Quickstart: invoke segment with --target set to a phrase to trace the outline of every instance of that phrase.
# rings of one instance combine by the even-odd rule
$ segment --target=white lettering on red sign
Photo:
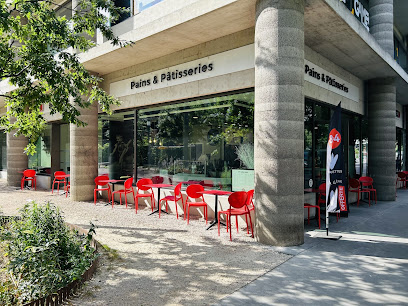
[[[342,211],[347,211],[346,197],[345,192],[345,187],[340,185],[339,187],[338,185],[338,191],[339,191],[338,195],[340,207],[341,212]]]

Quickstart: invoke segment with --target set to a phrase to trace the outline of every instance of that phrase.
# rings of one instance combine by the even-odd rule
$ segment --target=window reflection
[[[188,102],[140,110],[138,114],[137,129],[137,178],[158,176],[163,177],[164,182],[172,183],[183,182],[191,180],[199,182],[209,187],[231,190],[231,168],[253,168],[253,92],[249,92]],[[240,154],[239,159],[236,152]]]
[[[7,168],[7,135],[3,130],[1,131],[0,132],[0,150],[1,158],[0,171],[2,170],[6,170]]]
[[[128,111],[114,114],[110,116],[105,115],[101,116],[98,125],[99,134],[98,151],[99,168],[98,171],[99,175],[108,174],[111,179],[118,179],[125,176],[132,177],[134,176],[134,125],[135,111]]]
[[[42,134],[37,141],[36,146],[36,152],[32,155],[28,155],[28,168],[37,170],[40,173],[50,174],[51,162],[51,125],[47,125],[45,129]]]

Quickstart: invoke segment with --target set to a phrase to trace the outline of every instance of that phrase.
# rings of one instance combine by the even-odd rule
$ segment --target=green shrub
[[[49,203],[41,206],[33,202],[22,209],[22,219],[11,223],[8,229],[3,231],[3,237],[8,243],[6,250],[9,261],[7,267],[11,275],[16,288],[14,294],[20,302],[28,302],[50,294],[79,278],[90,265],[95,256],[94,249],[89,246],[93,231],[93,226],[88,236],[80,235],[68,228],[64,221],[59,209]]]

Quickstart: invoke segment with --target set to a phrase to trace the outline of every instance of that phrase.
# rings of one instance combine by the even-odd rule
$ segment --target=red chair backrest
[[[124,182],[124,187],[125,189],[129,189],[132,188],[133,181],[133,177],[129,178]]]
[[[404,173],[407,175],[408,175],[408,171],[401,171]]]
[[[153,176],[152,179],[151,179],[154,184],[160,184],[164,182],[164,178],[161,176]]]
[[[177,196],[181,196],[181,191],[182,183],[178,183],[180,184],[177,184],[174,190],[174,194],[177,198]]]
[[[64,176],[67,174],[63,171],[55,171],[54,176],[55,179],[60,180],[64,180],[65,178],[66,177],[62,177],[60,176]]]
[[[238,191],[233,193],[228,197],[228,201],[231,207],[237,208],[241,208],[245,206],[246,206],[246,204],[248,196],[247,192],[243,191]]]
[[[403,172],[398,172],[397,174],[400,179],[406,179],[406,174]]]
[[[247,196],[246,205],[250,206],[249,205],[255,206],[254,205],[253,200],[254,190],[250,190],[247,192]]]
[[[24,177],[28,177],[31,178],[35,176],[36,175],[36,171],[31,169],[26,169],[25,171],[24,169],[23,175]]]
[[[102,175],[98,176],[94,179],[95,185],[100,186],[104,186],[108,184],[107,182],[101,182],[99,181],[105,180],[109,180],[109,177],[106,175]]]
[[[326,192],[326,183],[322,183],[319,187],[319,193],[323,193],[324,195]]]
[[[371,177],[363,176],[365,177],[360,177],[359,180],[362,184],[363,187],[372,187],[373,183],[373,179]]]
[[[199,192],[204,191],[204,187],[202,185],[196,184],[192,184],[187,187],[186,192],[188,196],[189,197],[194,199],[199,198],[203,196],[203,194],[197,192]]]
[[[355,189],[359,189],[360,187],[360,183],[357,179],[353,178],[350,178],[349,181],[350,188]]]
[[[138,186],[136,187],[140,190],[146,191],[152,189],[151,187],[147,187],[143,185],[149,184],[153,184],[152,180],[147,178],[143,178],[139,180],[136,185]]]

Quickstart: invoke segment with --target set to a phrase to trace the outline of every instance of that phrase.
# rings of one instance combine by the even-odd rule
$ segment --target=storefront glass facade
[[[7,134],[2,131],[0,133],[0,150],[1,158],[0,171],[6,170],[7,168]]]
[[[326,170],[327,138],[330,121],[331,116],[333,112],[333,107],[325,104],[315,102],[311,100],[305,100],[305,115],[304,120],[305,124],[304,151],[304,188],[318,188],[326,179]],[[368,165],[368,138],[366,133],[367,129],[363,128],[366,124],[366,120],[359,116],[351,113],[343,112],[342,117],[342,138],[344,142],[344,159],[347,178],[356,178],[367,175]]]
[[[231,190],[232,178],[231,169],[253,169],[253,133],[254,91],[228,94],[141,109],[115,114],[111,116],[101,116],[99,126],[99,173],[108,173],[110,177],[117,178],[121,176],[132,176],[138,179],[145,177],[149,178],[158,177],[159,181],[173,184],[184,181],[193,180],[212,188]]]
[[[37,140],[36,147],[36,151],[34,155],[28,155],[28,168],[37,170],[38,173],[50,174],[51,164],[51,125],[47,125],[41,137]]]

